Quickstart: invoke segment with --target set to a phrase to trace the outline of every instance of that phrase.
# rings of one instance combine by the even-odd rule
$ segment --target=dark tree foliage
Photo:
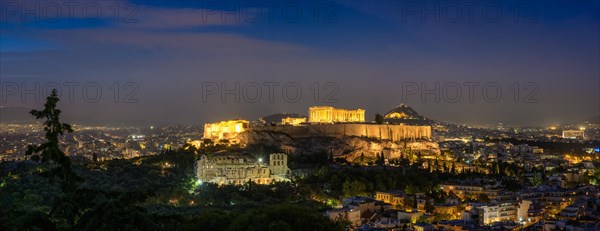
[[[248,211],[236,217],[229,227],[229,230],[261,230],[259,231],[270,230],[276,231],[283,230],[336,230],[340,229],[337,227],[326,218],[319,213],[308,208],[289,204],[280,204],[278,205],[266,206],[261,208]]]
[[[56,176],[63,181],[63,187],[73,189],[75,182],[79,179],[72,169],[70,160],[59,147],[59,136],[62,136],[66,132],[71,132],[73,131],[70,125],[65,123],[60,123],[60,118],[61,110],[56,107],[59,100],[56,89],[55,88],[47,98],[43,110],[34,110],[30,111],[30,114],[39,120],[43,120],[46,142],[39,145],[32,145],[28,146],[27,155],[32,155],[32,160],[38,160],[45,163],[57,164],[58,167],[51,169],[49,176],[52,177]]]
[[[384,117],[382,115],[378,114],[376,114],[375,117],[375,123],[378,124],[383,124],[384,120]]]

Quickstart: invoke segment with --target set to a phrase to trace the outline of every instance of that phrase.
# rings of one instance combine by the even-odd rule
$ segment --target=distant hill
[[[384,122],[388,124],[397,124],[418,125],[429,125],[435,122],[423,116],[418,113],[413,109],[405,104],[401,104],[401,105],[393,109],[384,115]]]
[[[600,115],[597,116],[588,118],[584,120],[579,121],[575,123],[572,124],[585,124],[589,123],[594,124],[600,124]]]
[[[61,120],[70,124],[79,124],[103,126],[145,126],[149,123],[142,122],[133,119],[128,121],[118,120],[111,120],[102,118],[82,117],[76,117],[64,115],[65,116],[61,115]],[[31,123],[35,122],[35,118],[28,113],[34,108],[14,107],[8,107],[2,106],[0,109],[0,123]],[[156,122],[151,124],[153,124],[158,126],[163,125],[172,124],[167,122]]]
[[[34,121],[34,117],[33,117],[28,113],[33,109],[21,107],[6,107],[2,106],[1,108],[0,106],[0,123],[27,123],[32,122]]]

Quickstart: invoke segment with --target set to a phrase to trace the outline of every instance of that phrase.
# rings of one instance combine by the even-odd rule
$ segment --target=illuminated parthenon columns
[[[358,122],[365,122],[365,115],[364,117],[365,110],[361,109],[352,110],[340,109],[327,106],[314,106],[309,108],[309,123],[323,123]]]

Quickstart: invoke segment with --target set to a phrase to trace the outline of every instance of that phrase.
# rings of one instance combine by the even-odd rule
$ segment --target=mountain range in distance
[[[22,107],[16,107],[0,106],[0,123],[31,123],[35,121],[34,117],[28,113],[33,109]],[[433,123],[437,122],[419,114],[407,105],[402,104],[398,107],[393,109],[383,116],[389,115],[385,120],[398,122],[409,121],[424,121],[428,123]],[[74,123],[94,125],[106,124],[117,125],[125,125],[129,126],[134,122],[122,121],[113,121],[101,120],[97,118],[73,118],[66,115],[64,121],[76,121]],[[267,122],[280,121],[284,117],[295,117],[302,116],[301,114],[293,113],[277,113],[260,118]],[[600,124],[600,115],[573,122],[561,123],[564,125]],[[159,122],[156,124],[171,124],[167,122]]]

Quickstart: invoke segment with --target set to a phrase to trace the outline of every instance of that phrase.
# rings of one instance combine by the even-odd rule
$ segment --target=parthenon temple
[[[328,106],[314,106],[309,108],[308,115],[309,113],[309,123],[333,123],[356,122],[365,122],[365,110],[361,109],[349,110],[345,109],[341,109]]]

